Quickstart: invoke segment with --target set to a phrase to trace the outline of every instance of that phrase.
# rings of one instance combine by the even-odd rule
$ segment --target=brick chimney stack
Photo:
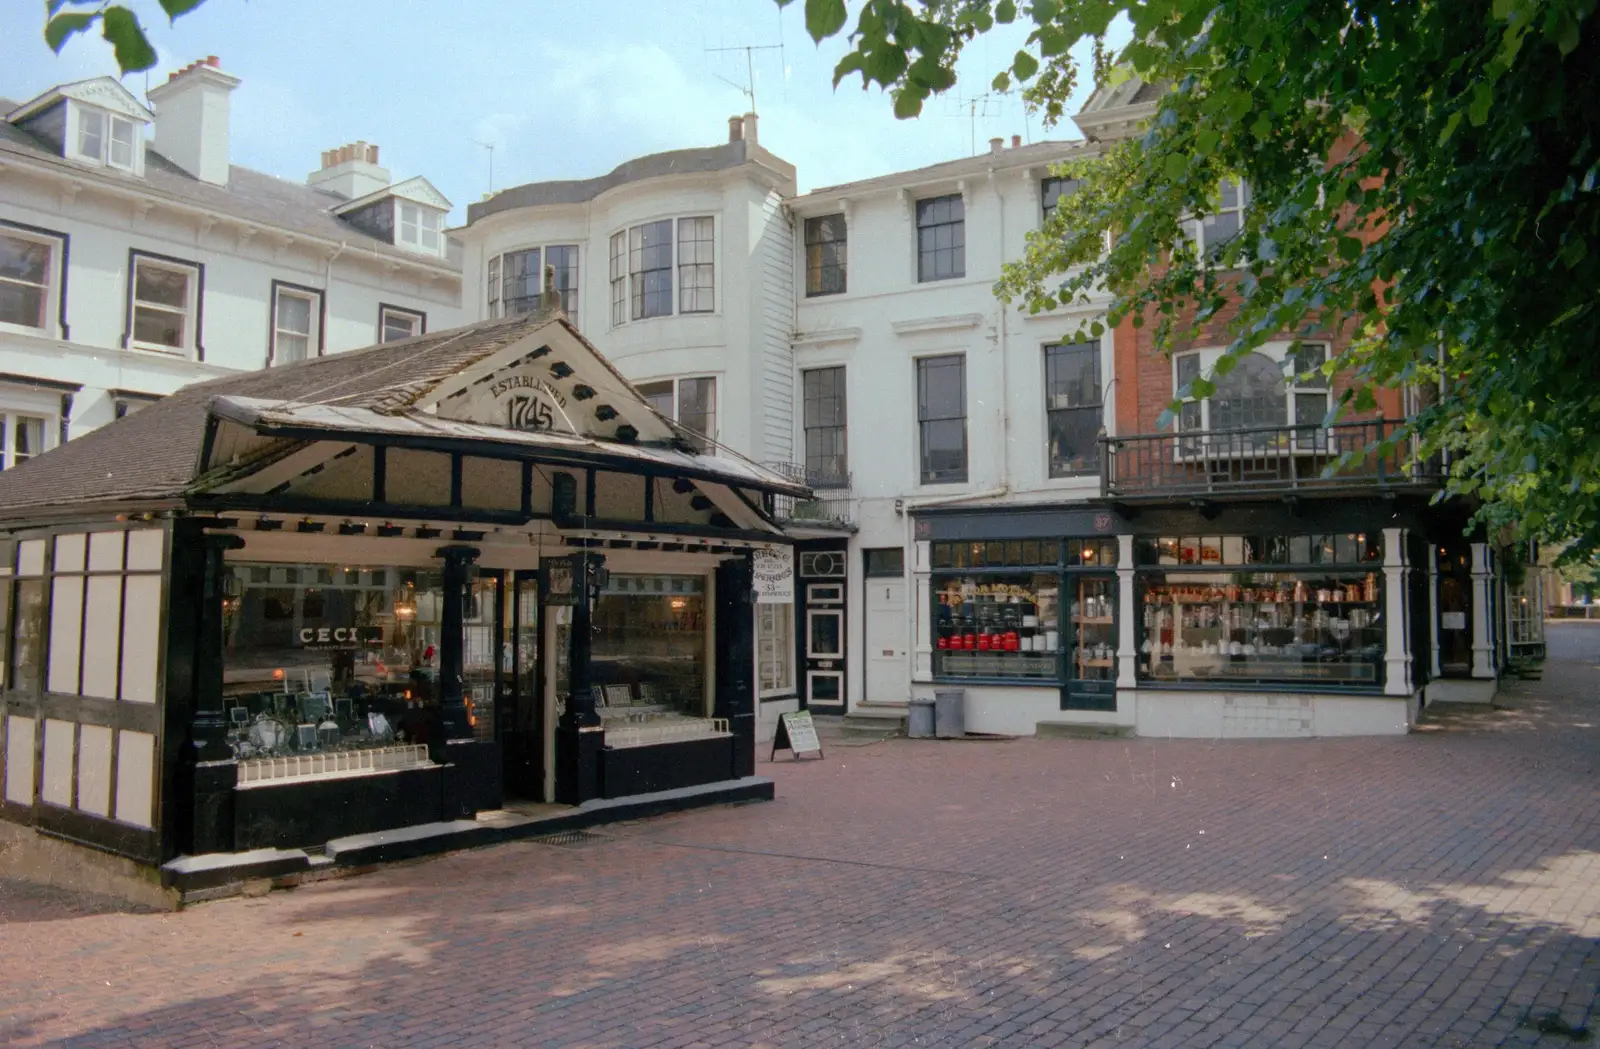
[[[229,144],[230,96],[241,80],[221,71],[217,56],[209,56],[170,74],[168,80],[148,90],[148,99],[156,114],[154,150],[199,180],[216,185],[227,185],[230,169]]]
[[[361,197],[390,185],[390,172],[379,165],[379,146],[362,140],[321,152],[321,169],[307,176],[307,185],[351,199]]]

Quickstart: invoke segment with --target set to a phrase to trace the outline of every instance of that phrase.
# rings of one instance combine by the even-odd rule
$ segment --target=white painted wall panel
[[[112,699],[117,698],[119,637],[121,626],[123,576],[91,576],[88,581],[84,636],[82,695]]]
[[[95,725],[81,725],[78,754],[78,808],[98,816],[109,816],[111,796],[112,730],[108,727]]]
[[[11,802],[30,806],[34,800],[34,792],[36,737],[36,722],[31,718],[11,716],[6,719],[6,757],[5,798]]]
[[[41,800],[55,805],[70,806],[72,802],[72,794],[74,763],[74,741],[76,726],[73,722],[47,718],[44,723],[43,758],[40,792]]]
[[[123,729],[118,735],[117,776],[115,818],[120,821],[148,828],[153,825],[154,775],[155,737],[151,734]]]
[[[140,529],[128,532],[127,567],[130,571],[159,571],[163,566],[166,535],[162,529]]]
[[[126,577],[123,608],[122,673],[122,700],[149,703],[155,702],[159,661],[162,577],[131,575]]]
[[[70,694],[78,694],[82,631],[84,577],[58,577],[53,580],[51,608],[47,686],[48,691]]]
[[[55,556],[54,567],[56,572],[76,572],[84,570],[86,553],[86,537],[83,533],[58,535],[55,539]]]
[[[89,540],[89,567],[91,571],[118,571],[123,567],[124,531],[91,533]]]

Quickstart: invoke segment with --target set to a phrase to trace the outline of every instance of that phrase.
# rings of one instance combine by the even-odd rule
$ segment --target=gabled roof
[[[1125,137],[1135,131],[1154,114],[1167,88],[1159,84],[1149,84],[1130,73],[1123,75],[1119,72],[1120,79],[1113,77],[1112,82],[1097,87],[1078,114],[1073,117],[1074,122],[1089,140],[1100,141]]]
[[[154,113],[144,105],[115,78],[103,76],[56,86],[26,103],[6,111],[0,104],[0,111],[7,122],[16,122],[40,112],[63,99],[71,99],[102,108],[126,117],[148,123],[155,121]]]
[[[497,435],[501,444],[526,446],[530,456],[542,445],[630,460],[653,458],[661,467],[724,480],[727,484],[803,494],[806,489],[746,460],[694,453],[685,430],[656,413],[557,309],[494,320],[288,365],[192,385],[134,414],[90,432],[0,474],[0,518],[23,519],[90,511],[178,505],[196,488],[209,418],[217,417],[264,427],[263,433],[297,427],[401,436],[454,429],[467,439]],[[610,403],[609,430],[576,424],[568,434],[533,435],[505,424],[491,425],[484,410],[449,412],[436,405],[458,388],[460,376],[488,390],[497,378],[533,364],[555,379],[571,403]],[[615,439],[624,424],[638,431],[637,443]],[[530,384],[521,383],[504,392],[520,392]],[[596,392],[581,398],[583,384]],[[551,368],[559,359],[567,369]]]
[[[387,197],[395,197],[448,212],[453,205],[429,180],[421,176],[416,176],[400,183],[388,186],[341,204],[332,210],[335,215],[347,214]]]

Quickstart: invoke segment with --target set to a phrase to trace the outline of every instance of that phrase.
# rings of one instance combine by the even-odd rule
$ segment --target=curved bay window
[[[1385,645],[1381,536],[1369,532],[1281,536],[1210,536],[1139,538],[1135,544],[1141,632],[1136,663],[1140,681],[1197,684],[1321,684],[1368,687],[1381,685]]]

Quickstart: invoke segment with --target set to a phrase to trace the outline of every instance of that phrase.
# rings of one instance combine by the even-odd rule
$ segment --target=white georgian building
[[[1098,476],[1071,463],[1071,448],[1051,467],[1044,398],[1046,344],[1063,328],[1062,316],[1039,322],[999,305],[991,292],[1003,260],[1018,258],[1057,190],[1049,168],[1096,148],[1085,142],[994,143],[983,155],[795,196],[794,168],[759,145],[756,119],[731,118],[726,144],[640,157],[599,178],[515,186],[471,206],[463,229],[463,280],[472,318],[532,309],[548,266],[580,326],[658,407],[722,445],[805,477],[817,492],[816,502],[781,508],[798,543],[796,605],[760,605],[759,686],[766,723],[804,697],[819,712],[876,703],[903,704],[910,694],[903,552],[910,544],[910,507],[932,501],[1098,493]],[[1110,376],[1110,340],[1074,351],[1073,366]],[[1089,400],[1074,399],[1091,440],[1101,421],[1097,382]],[[939,449],[952,435],[964,445],[964,468],[941,468]],[[947,416],[944,424],[923,425],[929,411]],[[935,443],[924,456],[923,432]]]
[[[0,420],[4,467],[119,417],[191,382],[461,324],[459,264],[451,256],[444,228],[450,204],[423,178],[392,185],[375,147],[361,142],[323,153],[321,167],[300,184],[229,163],[230,94],[241,85],[211,58],[177,72],[141,100],[110,76],[58,86],[24,103],[0,100]]]

